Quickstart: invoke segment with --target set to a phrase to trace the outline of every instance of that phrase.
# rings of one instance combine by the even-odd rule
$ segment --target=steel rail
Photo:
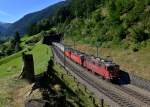
[[[101,85],[94,82],[93,81],[92,79],[88,77],[85,73],[76,67],[74,67],[74,65],[70,63],[70,62],[66,60],[66,62],[65,66],[67,67],[74,72],[85,81],[87,81],[91,86],[95,87],[98,91],[102,92],[102,93],[110,98],[114,101],[118,103],[121,107],[135,107],[139,106],[137,105],[131,101],[129,100],[125,97],[120,96],[120,94],[119,94],[114,91],[108,89]],[[57,55],[60,59],[64,59],[63,55],[58,49],[54,48],[54,50]]]

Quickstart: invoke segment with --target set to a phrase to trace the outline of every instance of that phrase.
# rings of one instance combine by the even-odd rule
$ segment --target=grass
[[[35,44],[40,41],[41,37],[41,33],[39,33],[37,34],[32,36],[26,35],[21,38],[21,41],[20,46],[23,48],[29,47],[29,44],[25,44],[30,41],[34,41],[31,45]],[[36,40],[36,41],[35,42],[35,40]]]
[[[0,61],[1,65],[0,66],[0,99],[0,107],[17,107],[15,106],[17,102],[17,101],[15,96],[17,96],[17,94],[14,95],[14,93],[19,93],[17,91],[21,88],[25,87],[28,84],[24,81],[20,81],[16,80],[20,73],[21,73],[21,69],[23,64],[21,56],[21,52],[20,52],[13,55],[7,57],[1,60]],[[34,62],[35,70],[36,74],[37,74],[46,70],[48,62],[49,59],[52,54],[50,48],[48,46],[38,43],[33,47],[31,52],[28,53],[32,53],[34,58]],[[22,96],[21,95],[18,99],[19,101],[20,97],[24,97]]]
[[[61,78],[62,81],[64,81],[64,82],[72,91],[76,93],[81,100],[80,103],[81,105],[87,107],[91,107],[100,106],[98,102],[98,99],[94,98],[95,99],[95,103],[93,105],[92,99],[91,101],[90,96],[92,96],[92,93],[86,89],[86,92],[85,89],[84,85],[80,84],[79,83],[79,87],[77,84],[77,80],[74,80],[74,77],[70,75],[69,75],[65,72],[63,68],[57,65],[55,65],[54,68],[56,71],[57,76],[60,78]],[[61,77],[63,74],[63,79]],[[76,105],[77,107],[79,106],[77,105]],[[106,104],[105,107],[107,107]],[[74,99],[76,99],[75,97]]]
[[[7,63],[1,65],[0,68],[0,77],[3,78],[7,76],[9,76],[13,75],[17,73],[19,73],[19,70],[21,73],[21,68],[22,64],[21,57],[17,57],[11,60]]]
[[[35,71],[36,73],[40,73],[46,70],[47,66],[48,66],[48,62],[50,58],[52,55],[52,53],[50,47],[49,47],[46,45],[40,44],[36,44],[32,51],[33,56],[34,60]]]
[[[20,57],[23,51],[21,51],[17,53],[4,58],[0,60],[0,65],[4,64],[18,57]]]
[[[20,93],[17,91],[21,88],[22,88],[26,85],[28,84],[24,81],[22,80],[19,81],[15,79],[16,78],[10,76],[9,78],[1,79],[0,80],[0,88],[1,86],[0,93],[0,107],[17,107],[13,105],[17,102],[13,101],[19,99],[14,96],[18,96],[16,95]],[[18,93],[15,95],[14,94],[14,93]],[[22,106],[17,106],[20,107]]]
[[[0,78],[4,78],[6,76],[10,76],[14,74],[15,74],[21,70],[22,62],[21,57],[21,53],[23,52],[18,52],[20,53],[17,53],[13,55],[12,55],[0,60]]]
[[[7,57],[1,60],[0,61],[0,77],[3,78],[6,76],[10,76],[17,73],[21,72],[21,69],[23,64],[21,56],[22,51],[20,52],[19,52],[10,56]],[[51,51],[50,51],[48,46],[40,44],[41,43],[39,43],[35,45],[30,53],[34,54],[33,55],[34,61],[35,70],[37,73],[44,72],[42,71],[46,70],[48,59],[49,61],[50,56],[52,56],[52,55]]]
[[[50,58],[52,55],[50,48],[46,45],[44,45],[39,42],[37,43],[33,46],[28,46],[28,44],[25,44],[26,42],[31,40],[39,36],[39,34],[38,34],[31,37],[25,36],[22,39],[21,37],[21,42],[20,44],[23,49],[23,50],[19,52],[12,55],[6,57],[2,59],[0,59],[0,107],[19,107],[23,106],[23,98],[25,93],[26,95],[26,88],[28,85],[26,81],[20,80],[18,82],[17,77],[20,75],[22,66],[23,65],[22,56],[22,52],[24,52],[32,54],[34,59],[34,65],[35,73],[38,74],[46,70],[47,68],[48,62]]]

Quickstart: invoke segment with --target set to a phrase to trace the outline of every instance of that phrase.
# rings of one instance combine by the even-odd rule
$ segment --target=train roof
[[[106,66],[115,66],[116,64],[112,62],[114,61],[110,60],[109,60],[98,57],[91,56],[87,55],[87,58],[92,61],[96,63],[103,64]]]
[[[114,66],[118,64],[113,63],[112,59],[109,58],[111,57],[107,57],[107,59],[104,59],[102,58],[89,55],[86,54],[77,50],[73,49],[68,46],[61,43],[53,42],[53,44],[57,45],[61,45],[65,47],[65,50],[70,50],[76,54],[77,55],[84,56],[88,59],[96,63],[103,64],[108,67],[110,66]]]

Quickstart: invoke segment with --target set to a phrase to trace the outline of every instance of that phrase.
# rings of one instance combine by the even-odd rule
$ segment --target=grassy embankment
[[[78,84],[78,80],[74,80],[74,77],[71,75],[69,75],[64,71],[65,70],[57,65],[55,65],[54,68],[56,71],[56,75],[69,87],[72,91],[78,95],[78,97],[73,96],[69,97],[74,99],[75,100],[67,99],[76,107],[80,106],[79,105],[79,104],[84,107],[91,107],[100,106],[99,101],[100,100],[96,99],[96,96],[94,99],[93,93],[92,93],[86,88],[85,87],[83,84]],[[94,104],[92,100],[93,100],[93,98],[95,102]],[[107,107],[106,103],[105,106],[106,107]],[[63,74],[63,79],[62,77]]]
[[[21,80],[22,81],[17,80],[17,78],[21,72],[21,68],[23,63],[22,64],[21,52],[20,52],[5,58],[1,60],[0,61],[0,88],[1,86],[0,93],[0,107],[4,107],[8,106],[15,107],[19,107],[21,106],[21,102],[17,102],[23,97],[23,94],[25,95],[26,93],[18,91],[28,85],[25,81]],[[51,52],[47,46],[40,44],[36,44],[31,52],[32,53],[34,58],[35,72],[37,73],[44,72],[42,71],[46,70],[47,64],[48,61],[50,56],[52,55]],[[23,91],[27,91],[29,90],[25,90]],[[22,96],[18,96],[21,95],[22,95]]]
[[[147,46],[142,48],[138,51],[137,52],[133,52],[132,49],[125,49],[119,46],[111,46],[106,48],[102,47],[99,47],[99,56],[103,57],[101,58],[106,58],[107,56],[111,56],[111,57],[115,63],[119,64],[121,68],[122,69],[128,72],[133,73],[138,76],[148,80],[150,80],[150,71],[149,73],[150,65],[150,53],[149,55],[150,49],[150,42],[147,42]],[[81,50],[83,52],[96,56],[96,47],[81,43],[77,42],[79,43],[75,43],[75,45],[76,49]],[[67,38],[66,43],[73,46],[73,42],[69,39],[68,40]]]

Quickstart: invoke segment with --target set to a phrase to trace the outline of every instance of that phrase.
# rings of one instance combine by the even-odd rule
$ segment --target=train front
[[[118,80],[120,77],[120,70],[119,65],[115,64],[111,64],[107,66],[107,69],[109,73],[110,80]]]

